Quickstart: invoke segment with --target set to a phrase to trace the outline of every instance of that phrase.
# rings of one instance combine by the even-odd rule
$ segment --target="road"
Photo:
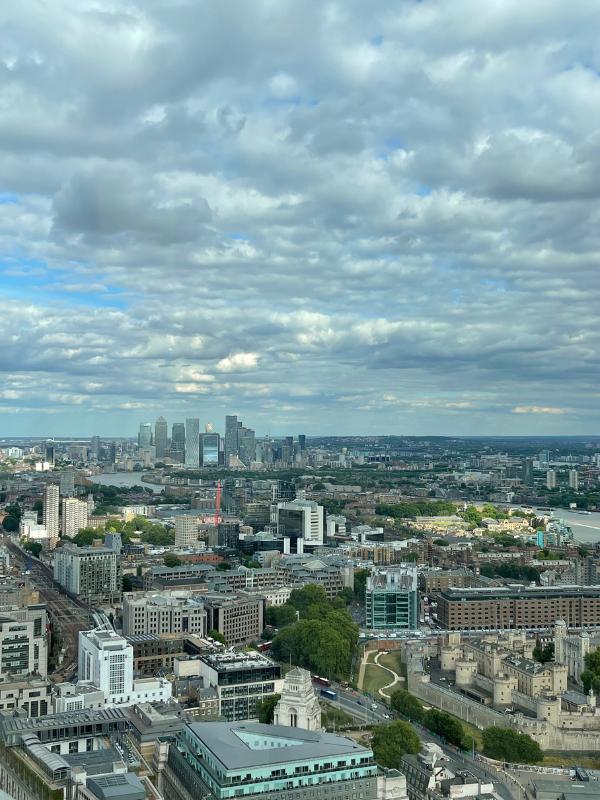
[[[70,680],[74,677],[77,667],[78,641],[79,631],[90,629],[89,609],[82,603],[78,603],[66,594],[62,588],[55,583],[51,569],[37,559],[30,557],[8,537],[4,537],[4,544],[9,548],[14,562],[19,563],[24,573],[27,564],[30,571],[29,580],[39,592],[41,600],[46,604],[48,614],[54,630],[59,630],[63,640],[64,655],[61,665],[49,676],[51,680],[57,683]]]
[[[506,782],[506,776],[500,776],[495,772],[490,770],[470,754],[462,752],[453,746],[444,743],[436,736],[421,726],[411,722],[412,726],[424,742],[430,742],[438,745],[451,760],[462,768],[482,779],[492,781],[498,794],[505,800],[523,800],[518,789],[511,789]],[[393,709],[381,702],[376,702],[371,698],[349,689],[347,690],[333,683],[331,688],[335,690],[338,696],[337,701],[327,700],[342,710],[363,721],[367,724],[378,724],[401,718]]]

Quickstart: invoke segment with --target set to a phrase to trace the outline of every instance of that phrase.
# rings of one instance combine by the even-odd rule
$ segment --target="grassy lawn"
[[[390,683],[392,679],[391,674],[377,666],[378,665],[372,663],[368,663],[365,669],[362,690],[370,694],[378,695],[378,690]]]
[[[600,769],[600,754],[596,753],[579,753],[575,752],[563,753],[545,753],[542,766],[572,768],[575,764],[585,768],[596,769]]]
[[[379,664],[389,668],[401,676],[405,675],[404,666],[401,657],[400,650],[396,651],[391,651],[383,655],[379,659]]]

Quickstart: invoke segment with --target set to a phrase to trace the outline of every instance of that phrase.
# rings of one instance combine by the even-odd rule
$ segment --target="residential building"
[[[78,547],[73,544],[68,544],[56,549],[54,559],[54,579],[67,590],[77,595],[88,602],[112,602],[120,599],[122,587],[121,582],[121,567],[120,556],[117,551],[104,547]]]
[[[175,519],[175,547],[189,547],[197,544],[199,531],[199,522],[197,517],[185,514],[180,514]]]
[[[43,525],[46,530],[48,537],[50,546],[55,547],[59,538],[59,486],[56,484],[48,484],[44,487],[43,498]]]
[[[575,491],[579,490],[579,472],[575,469],[570,469],[568,474],[569,484],[569,488]]]
[[[157,635],[194,633],[204,637],[207,631],[207,614],[201,599],[197,598],[189,591],[172,591],[159,594],[155,593],[132,592],[123,594],[123,635],[128,636],[143,634],[152,634]]]
[[[157,459],[163,459],[165,456],[167,451],[168,435],[168,425],[166,420],[162,415],[155,421],[154,434],[154,438],[155,454]]]
[[[438,622],[441,627],[448,630],[475,629],[495,629],[541,627],[553,625],[556,619],[565,619],[569,627],[600,626],[600,586],[514,586],[487,588],[449,588],[438,595]]]
[[[324,537],[324,509],[315,502],[304,499],[298,498],[288,502],[278,502],[274,512],[278,535],[283,537],[287,544],[283,552],[303,553],[305,548],[312,548],[323,545]]]
[[[221,653],[201,654],[197,657],[200,676],[204,679],[204,686],[217,689],[219,704],[219,714],[228,720],[258,719],[258,704],[266,697],[282,691],[281,667],[274,661],[263,654],[255,651],[243,652],[226,651]]]
[[[167,766],[164,773],[164,795],[173,800],[196,800],[201,797],[211,800],[228,800],[235,797],[251,795],[258,800],[268,800],[278,795],[291,800],[309,796],[312,800],[374,800],[377,796],[377,770],[372,751],[350,739],[327,733],[277,725],[230,721],[187,724],[174,745],[170,746]]]
[[[72,538],[78,533],[80,529],[87,527],[88,521],[88,504],[87,500],[79,500],[74,497],[67,497],[62,499],[62,535]]]
[[[552,469],[548,469],[546,473],[546,488],[549,490],[555,489],[557,485],[557,475],[556,470]]]
[[[44,678],[47,674],[47,614],[45,605],[37,604],[22,608],[13,607],[3,610],[0,614],[0,680],[8,681],[35,674]]]
[[[172,693],[170,682],[164,679],[142,678],[137,680],[133,679],[133,649],[127,640],[109,628],[79,632],[78,677],[81,684],[91,685],[103,693],[105,707],[133,705],[140,702],[163,702],[169,699]],[[85,708],[85,696],[83,702]]]
[[[373,571],[367,578],[365,593],[365,599],[366,627],[372,629],[398,629],[413,630],[418,628],[418,621],[419,609],[417,583],[417,567],[404,565],[398,567]]]
[[[243,464],[249,467],[255,460],[256,454],[255,430],[250,429],[243,426],[239,428],[238,435],[238,441],[239,457]]]
[[[309,730],[321,730],[321,709],[313,686],[310,672],[299,667],[295,667],[287,673],[284,679],[280,698],[274,710],[273,724]]]
[[[185,466],[191,468],[198,468],[200,464],[199,460],[200,450],[200,422],[198,418],[187,418],[185,425]]]
[[[420,754],[406,754],[402,757],[400,766],[406,777],[406,783],[410,800],[465,800],[475,798],[496,798],[493,782],[481,778],[470,772],[462,765],[450,760],[438,746],[432,743],[425,743]]]

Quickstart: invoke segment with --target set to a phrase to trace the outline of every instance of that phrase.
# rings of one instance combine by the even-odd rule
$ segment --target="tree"
[[[425,712],[422,703],[408,691],[401,689],[392,693],[390,699],[392,707],[401,714],[414,722],[421,723],[423,720]]]
[[[433,544],[437,545],[438,546],[445,547],[449,546],[449,542],[445,539],[441,538],[437,538],[433,540]]]
[[[475,527],[480,525],[484,516],[473,506],[469,506],[462,514],[464,520]]]
[[[447,741],[461,748],[465,743],[465,735],[464,730],[460,722],[452,716],[444,712],[432,708],[425,713],[424,718],[424,724],[427,729],[441,737]]]
[[[363,569],[354,571],[354,596],[356,601],[362,605],[365,603],[365,591],[367,579],[370,573],[369,570]]]
[[[274,715],[275,708],[281,696],[280,694],[274,694],[266,697],[257,704],[258,717],[259,723],[266,724],[272,724]]]
[[[216,629],[213,629],[208,632],[208,636],[218,642],[225,645],[227,644],[227,641],[223,635]]]
[[[493,727],[483,730],[483,751],[485,756],[501,761],[513,763],[535,764],[543,760],[543,753],[538,743],[527,734],[518,732],[512,729]]]
[[[20,523],[18,518],[12,515],[9,515],[4,518],[2,523],[3,527],[6,532],[15,532],[19,530]]]
[[[163,559],[163,563],[168,567],[176,567],[181,565],[182,563],[181,559],[175,555],[171,553],[166,553]]]
[[[419,737],[408,723],[401,721],[395,721],[388,724],[379,725],[374,728],[371,744],[376,762],[382,767],[399,769],[402,756],[408,753],[415,754],[419,752],[421,744]]]
[[[354,593],[352,589],[346,587],[337,595],[336,600],[340,599],[343,603],[344,607],[351,604],[354,598]]]
[[[23,545],[24,549],[32,553],[34,557],[38,558],[42,550],[42,543],[33,541],[28,541]]]
[[[271,606],[267,607],[265,617],[265,623],[279,629],[284,627],[297,621],[297,612],[295,608],[287,602],[281,606]]]
[[[580,676],[586,693],[591,689],[596,693],[600,693],[600,647],[585,655],[584,661],[585,665],[585,669]]]
[[[222,562],[218,563],[216,569],[220,571],[227,571],[231,569],[231,565],[230,563],[225,561],[220,561]]]
[[[123,592],[131,592],[133,589],[133,580],[131,575],[124,575],[122,579],[122,588]]]
[[[533,656],[534,660],[539,662],[543,664],[552,661],[554,657],[554,645],[552,642],[544,646],[538,641],[533,651]]]
[[[293,589],[288,602],[299,611],[301,617],[306,616],[309,608],[315,606],[328,608],[329,604],[325,590],[321,585],[310,583],[299,589]]]

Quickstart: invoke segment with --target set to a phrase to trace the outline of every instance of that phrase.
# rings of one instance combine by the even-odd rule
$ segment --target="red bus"
[[[331,685],[331,681],[326,678],[318,676],[319,675],[313,675],[312,678],[313,682],[323,686],[327,687]]]
[[[264,652],[269,651],[272,645],[272,641],[261,643],[257,646],[257,650],[261,652]]]

